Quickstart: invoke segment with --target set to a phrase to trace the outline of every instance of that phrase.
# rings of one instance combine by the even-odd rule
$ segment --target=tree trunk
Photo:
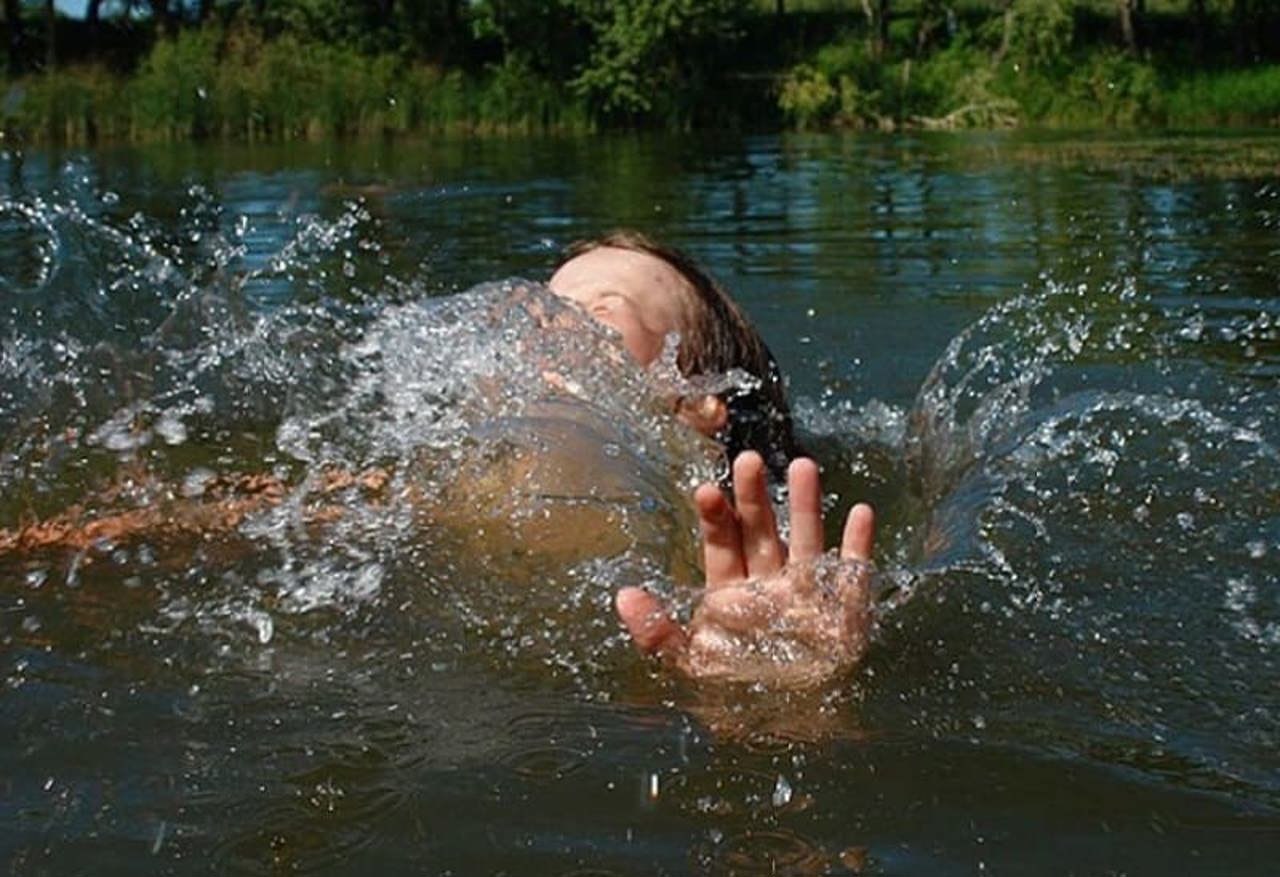
[[[45,65],[46,71],[51,71],[55,68],[57,59],[56,30],[56,12],[54,0],[45,0],[45,24],[46,38]]]
[[[1118,0],[1118,8],[1122,38],[1125,49],[1130,55],[1136,55],[1138,50],[1134,20],[1134,10],[1135,0]]]
[[[1250,60],[1252,45],[1252,39],[1250,31],[1250,13],[1248,0],[1233,0],[1232,11],[1232,17],[1234,52],[1237,62],[1245,63]]]
[[[999,65],[1008,53],[1012,39],[1014,20],[1014,16],[1012,0],[1003,0],[1001,15],[1002,15],[1002,35],[1001,42],[994,57],[994,62]]]
[[[150,6],[155,26],[160,33],[167,36],[172,35],[175,29],[175,19],[170,6],[170,0],[150,0]]]
[[[871,23],[872,29],[872,55],[878,59],[885,57],[888,48],[889,34],[890,0],[871,0],[873,16]]]
[[[204,23],[208,18],[212,11],[214,6],[215,0],[200,0],[197,9],[197,19],[200,23]]]
[[[18,76],[22,71],[22,54],[24,38],[20,0],[3,0],[3,9],[6,31],[8,56],[7,61],[8,74],[12,77]]]
[[[918,7],[918,17],[915,44],[915,54],[921,58],[933,44],[935,34],[943,16],[941,0],[921,0]]]
[[[1208,39],[1207,31],[1209,24],[1207,12],[1206,0],[1192,0],[1192,17],[1193,21],[1195,58],[1198,63],[1202,63],[1206,60]]]
[[[86,9],[85,15],[87,39],[91,57],[96,57],[100,38],[100,12],[101,0],[89,0]]]

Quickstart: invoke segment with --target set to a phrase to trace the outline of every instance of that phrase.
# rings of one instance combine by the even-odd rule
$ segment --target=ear
[[[726,403],[717,396],[709,394],[704,396],[682,397],[679,402],[676,414],[679,419],[700,433],[708,437],[716,435],[726,424],[729,417]]]

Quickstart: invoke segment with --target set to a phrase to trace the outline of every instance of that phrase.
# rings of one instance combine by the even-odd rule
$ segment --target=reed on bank
[[[248,29],[225,35],[211,29],[187,31],[157,43],[133,75],[123,75],[96,64],[71,66],[9,82],[5,104],[5,126],[11,138],[77,143],[96,141],[175,141],[204,139],[283,140],[427,133],[582,131],[590,127],[582,102],[562,87],[527,70],[517,57],[474,74],[411,61],[391,53],[365,54],[343,46],[302,41],[288,34],[269,40]]]

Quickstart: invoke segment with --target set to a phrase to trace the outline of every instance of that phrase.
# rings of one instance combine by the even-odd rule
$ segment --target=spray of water
[[[413,611],[491,633],[513,653],[539,650],[544,660],[573,665],[575,644],[613,650],[619,640],[609,601],[619,583],[670,586],[693,580],[693,528],[686,492],[717,473],[715,450],[670,415],[676,395],[740,385],[742,376],[709,377],[693,388],[675,368],[675,342],[647,372],[636,368],[611,333],[537,283],[513,281],[483,285],[458,296],[434,297],[420,283],[386,280],[383,289],[352,291],[353,258],[379,259],[369,231],[370,216],[356,203],[334,220],[302,216],[272,258],[249,257],[245,222],[223,217],[206,192],[192,190],[181,230],[164,240],[140,218],[115,226],[70,203],[7,202],[1,211],[10,248],[41,254],[32,266],[17,265],[2,278],[12,306],[0,371],[0,477],[6,485],[3,519],[11,535],[32,520],[59,521],[88,535],[70,542],[46,526],[37,536],[114,565],[131,583],[151,572],[163,627],[245,632],[266,644],[287,624],[317,633],[337,617],[353,618],[369,606]],[[175,584],[167,569],[186,565],[199,586]],[[111,269],[88,264],[109,249]],[[63,562],[55,550],[46,559],[50,570]]]

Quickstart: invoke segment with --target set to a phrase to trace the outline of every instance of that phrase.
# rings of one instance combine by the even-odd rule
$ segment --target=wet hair
[[[676,364],[685,377],[707,374],[722,374],[737,368],[757,379],[759,386],[748,391],[734,390],[719,394],[729,411],[726,426],[715,436],[731,460],[746,449],[760,452],[773,476],[783,481],[788,463],[801,452],[797,444],[781,371],[759,332],[738,307],[726,290],[689,255],[632,230],[616,230],[600,237],[577,241],[568,246],[558,265],[598,248],[613,248],[648,254],[665,262],[685,279],[694,293],[689,325],[682,329]]]

